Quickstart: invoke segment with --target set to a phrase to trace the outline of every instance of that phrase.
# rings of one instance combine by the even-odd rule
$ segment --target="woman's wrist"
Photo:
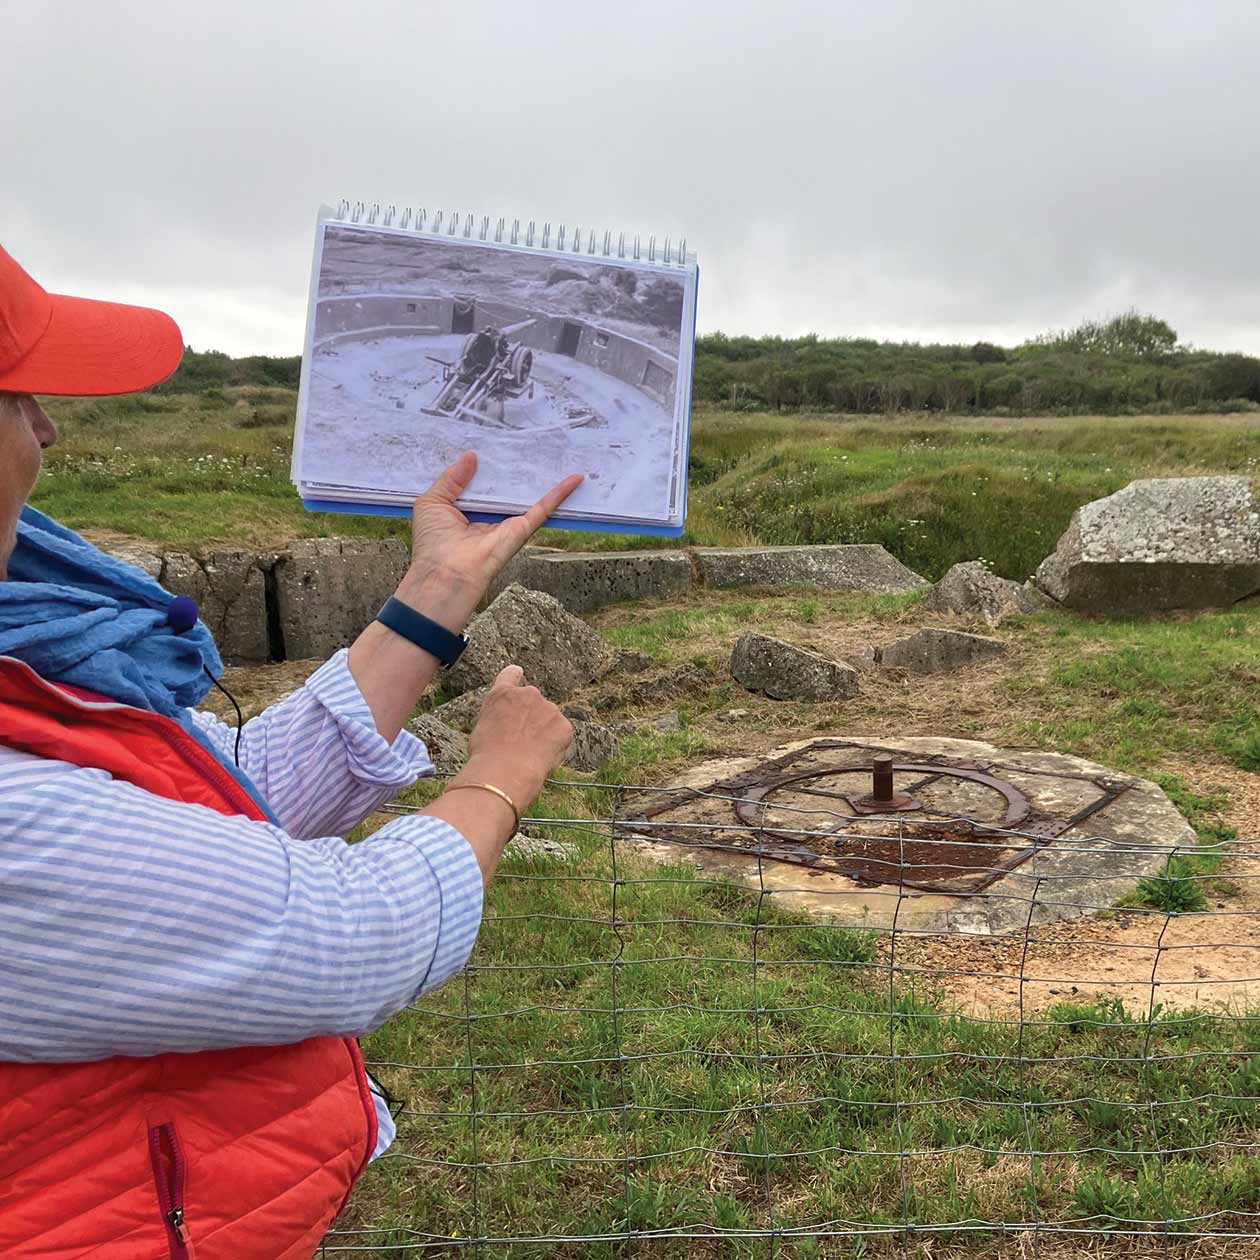
[[[474,755],[451,781],[451,786],[474,782],[490,783],[507,794],[519,813],[524,813],[542,789],[546,777],[545,773],[539,773],[521,764],[522,759],[514,757],[509,762],[505,759],[492,756]]]
[[[452,632],[461,632],[471,618],[484,593],[482,584],[470,581],[458,572],[433,566],[419,566],[413,565],[404,576],[395,593],[396,598]]]

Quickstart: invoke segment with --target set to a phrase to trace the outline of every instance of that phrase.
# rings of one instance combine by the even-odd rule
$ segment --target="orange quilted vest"
[[[357,1042],[327,1035],[296,1044],[62,1064],[0,1064],[0,1258],[16,1260],[309,1260],[375,1147],[378,1122]],[[200,744],[169,718],[48,684],[21,662],[0,656],[0,743],[44,757],[99,768],[158,795],[260,820],[264,815],[238,782]],[[0,879],[5,840],[0,834]]]

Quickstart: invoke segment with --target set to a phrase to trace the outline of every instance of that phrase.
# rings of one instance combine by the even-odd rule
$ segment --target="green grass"
[[[697,651],[697,645],[718,641],[725,647],[745,628],[777,633],[788,627],[809,627],[830,619],[849,617],[891,622],[918,598],[913,595],[859,596],[820,591],[807,594],[791,592],[750,598],[743,594],[696,591],[684,606],[655,609],[649,605],[636,607],[632,618],[600,627],[604,636],[618,647],[636,649],[663,661],[694,660],[716,670],[724,663],[721,651]]]
[[[213,545],[270,547],[300,536],[405,532],[406,525],[377,518],[305,513],[289,478],[294,397],[292,391],[248,387],[205,395],[137,395],[111,399],[45,400],[60,430],[60,441],[45,457],[45,467],[31,502],[72,528],[106,529],[180,549]]]
[[[1140,881],[1127,904],[1143,905],[1174,914],[1200,912],[1208,908],[1208,895],[1231,896],[1237,894],[1238,886],[1228,879],[1212,878],[1220,870],[1223,852],[1239,837],[1236,829],[1220,820],[1218,814],[1229,802],[1224,793],[1204,795],[1193,792],[1179,776],[1159,773],[1152,776],[1194,828],[1203,850],[1175,854],[1170,857],[1164,870],[1157,875]]]
[[[916,570],[934,579],[955,561],[985,557],[1001,575],[1024,579],[1053,547],[1076,505],[1116,490],[1134,477],[1202,472],[1251,472],[1260,467],[1260,416],[1216,417],[977,419],[801,417],[698,412],[694,420],[686,542],[698,544],[878,542]],[[74,527],[93,526],[187,548],[210,542],[274,546],[299,536],[405,534],[405,523],[369,517],[314,515],[300,509],[289,480],[293,392],[242,386],[198,395],[145,395],[103,400],[48,400],[62,433],[34,499],[37,505]],[[549,530],[541,540],[555,547],[675,546],[671,541]],[[1251,752],[1260,766],[1260,742]]]
[[[1045,666],[1013,679],[1010,687],[1023,715],[1014,732],[1042,747],[1070,750],[1123,768],[1156,769],[1168,756],[1209,752],[1244,769],[1254,769],[1254,751],[1260,743],[1260,677],[1254,648],[1260,631],[1260,605],[1253,600],[1230,610],[1134,619],[1085,618],[1063,613],[1037,623],[1036,645]]]
[[[887,968],[868,933],[805,922],[744,891],[698,881],[690,868],[640,867],[622,856],[614,877],[605,838],[557,826],[555,834],[582,849],[578,863],[510,856],[492,891],[473,969],[373,1035],[367,1051],[377,1061],[425,1067],[381,1069],[389,1088],[406,1100],[401,1147],[432,1162],[387,1161],[370,1171],[349,1223],[428,1229],[466,1238],[473,1229],[471,1162],[480,1163],[475,1190],[482,1232],[505,1237],[714,1224],[742,1231],[766,1226],[768,1184],[779,1228],[789,1230],[838,1219],[880,1223],[1099,1218],[1099,1228],[1221,1210],[1216,1228],[1248,1228],[1240,1213],[1260,1210],[1260,1168],[1237,1146],[1260,1139],[1260,1025],[1225,1021],[1203,1012],[1147,1015],[1112,1003],[1064,1005],[1024,1025],[944,1013],[931,988],[900,975],[890,992]],[[693,1255],[698,1243],[584,1247],[582,1255]],[[722,1255],[762,1256],[766,1243],[727,1243]],[[1207,1093],[1246,1100],[1219,1107],[1194,1101]],[[809,1256],[809,1245],[786,1240],[779,1254]],[[1160,1148],[1214,1147],[1158,1159]],[[572,807],[571,787],[547,811]],[[1054,1153],[1030,1165],[1028,1145]],[[904,1183],[895,1150],[908,1150]],[[992,1238],[966,1236],[981,1251]]]
[[[1059,1005],[1027,1021],[953,1013],[928,978],[898,974],[890,989],[887,954],[877,935],[801,919],[768,897],[698,878],[691,866],[645,867],[621,854],[614,872],[605,835],[559,824],[545,831],[578,847],[578,861],[508,855],[470,972],[377,1032],[367,1047],[377,1061],[426,1066],[382,1070],[391,1089],[407,1099],[401,1147],[430,1162],[391,1161],[370,1170],[350,1222],[399,1230],[374,1241],[403,1243],[406,1227],[469,1235],[474,1162],[481,1231],[502,1237],[715,1225],[738,1231],[765,1228],[767,1182],[782,1231],[839,1219],[891,1224],[1035,1219],[1160,1233],[1160,1220],[1217,1213],[1212,1229],[1247,1231],[1260,1203],[1260,1170],[1245,1145],[1260,1138],[1260,1021],[1208,1012],[1132,1009],[1110,999]],[[1233,749],[1238,719],[1260,709],[1252,662],[1260,609],[1109,623],[1057,613],[1004,625],[1013,653],[1004,741],[1034,743],[1153,774],[1194,827],[1205,851],[1180,857],[1131,904],[1186,911],[1186,875],[1213,876],[1233,832],[1219,818],[1227,797],[1156,769],[1169,756],[1221,758]],[[715,667],[723,644],[747,624],[775,626],[789,637],[820,621],[897,619],[908,602],[787,593],[752,600],[734,593],[705,593],[682,607],[645,607],[600,618],[607,637],[667,662],[694,658]],[[667,780],[676,763],[721,752],[725,735],[702,718],[729,698],[719,681],[679,732],[632,737],[613,764],[550,789],[534,813],[557,819],[607,816],[613,797],[583,783]],[[945,1230],[924,1253],[901,1236],[848,1244],[781,1238],[779,1256],[928,1254],[945,1245],[983,1255],[1001,1240],[993,1231]],[[585,1245],[583,1256],[765,1256],[765,1239]],[[923,733],[945,733],[950,713],[925,711]],[[516,1246],[508,1255],[562,1255],[562,1248]],[[1206,884],[1216,898],[1232,891],[1219,876]],[[1030,1161],[1028,1146],[1055,1153]]]
[[[767,417],[710,412],[697,415],[693,435],[687,539],[697,544],[879,542],[914,570],[934,579],[959,560],[986,558],[1000,575],[1023,580],[1052,549],[1076,506],[1112,492],[1137,477],[1209,472],[1253,473],[1260,465],[1260,421],[1255,417],[933,419],[920,416],[837,418]],[[555,545],[618,546],[617,540],[595,534],[574,539],[548,538]]]

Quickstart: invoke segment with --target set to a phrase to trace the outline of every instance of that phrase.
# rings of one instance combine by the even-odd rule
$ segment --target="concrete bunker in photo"
[[[618,331],[601,327],[597,322],[533,310],[502,301],[471,297],[414,297],[394,293],[358,294],[321,298],[316,309],[315,344],[317,352],[335,345],[400,337],[434,339],[435,353],[457,349],[465,338],[489,326],[507,332],[513,343],[545,356],[583,366],[632,386],[663,409],[672,409],[678,368],[677,359],[650,345]],[[576,391],[580,394],[584,376],[579,376]],[[548,359],[539,357],[540,367],[545,367]]]
[[[935,738],[881,739],[852,736],[799,741],[761,757],[720,760],[694,767],[677,784],[632,800],[618,837],[657,863],[693,862],[706,878],[729,878],[774,891],[776,902],[854,927],[995,934],[1084,915],[1109,907],[1164,865],[1175,846],[1194,847],[1195,833],[1158,785],[1076,757],[995,747],[974,741]]]

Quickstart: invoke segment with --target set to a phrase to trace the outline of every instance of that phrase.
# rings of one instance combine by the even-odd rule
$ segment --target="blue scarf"
[[[140,569],[107,554],[29,506],[23,509],[17,526],[17,544],[8,566],[9,581],[0,581],[0,654],[22,660],[48,681],[82,687],[123,703],[174,719],[220,761],[265,810],[266,806],[251,782],[204,737],[188,711],[202,700],[223,667],[210,633],[201,622],[181,633],[168,623],[167,610],[174,597]]]

